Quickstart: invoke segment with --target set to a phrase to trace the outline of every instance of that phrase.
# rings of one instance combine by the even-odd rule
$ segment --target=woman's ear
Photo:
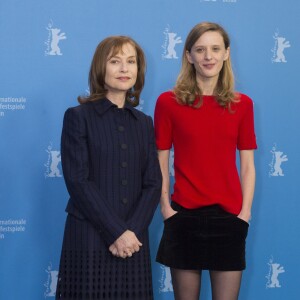
[[[229,46],[226,50],[224,58],[224,62],[225,61],[229,58],[230,54],[230,48]]]
[[[185,53],[187,58],[187,59],[190,64],[193,64],[193,61],[189,51],[187,49]]]

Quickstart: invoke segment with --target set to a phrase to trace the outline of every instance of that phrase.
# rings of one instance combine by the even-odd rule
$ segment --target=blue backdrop
[[[180,59],[186,35],[195,24],[202,21],[213,21],[222,24],[228,31],[232,40],[231,50],[238,90],[249,95],[255,103],[255,120],[259,148],[256,152],[257,182],[253,211],[247,246],[248,267],[244,273],[240,300],[299,299],[299,262],[300,244],[298,233],[300,229],[299,140],[300,123],[298,113],[300,107],[299,96],[300,2],[292,0],[153,0],[149,1],[93,0],[46,0],[42,1],[1,0],[0,5],[0,170],[1,174],[0,185],[0,299],[11,300],[36,300],[54,297],[65,218],[64,210],[68,197],[62,176],[60,157],[60,137],[63,114],[67,107],[77,105],[76,96],[88,93],[87,77],[92,56],[97,44],[106,36],[120,34],[129,35],[139,42],[145,51],[148,63],[146,85],[142,95],[142,102],[139,109],[152,116],[156,99],[160,93],[173,87],[180,68]],[[173,299],[169,269],[158,264],[154,260],[162,230],[162,220],[158,208],[150,228],[151,246],[153,262],[153,276],[155,299]],[[201,299],[210,299],[209,279],[205,274]],[[170,174],[174,176],[171,162]]]

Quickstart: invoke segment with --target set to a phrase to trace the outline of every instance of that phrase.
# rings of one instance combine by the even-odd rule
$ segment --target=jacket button
[[[127,185],[128,181],[125,179],[122,180],[122,185],[125,186]]]
[[[121,148],[124,150],[127,149],[127,144],[123,144],[125,143],[121,144]]]
[[[128,199],[127,198],[123,198],[122,201],[123,204],[127,204],[128,203]]]
[[[119,132],[123,132],[125,130],[124,126],[118,126],[118,130]]]
[[[126,163],[125,161],[121,163],[121,165],[124,169],[125,168],[128,166],[127,161]]]

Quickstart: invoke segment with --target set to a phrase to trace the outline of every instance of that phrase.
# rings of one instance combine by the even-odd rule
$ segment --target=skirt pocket
[[[236,233],[237,238],[244,240],[245,240],[248,234],[249,224],[249,223],[242,219],[236,216],[234,216],[235,227]]]
[[[164,220],[164,224],[166,224],[173,220],[177,218],[179,214],[179,212],[176,212],[175,214],[168,218]]]
[[[246,221],[236,216],[236,219],[240,222],[248,227],[249,227],[249,223]]]

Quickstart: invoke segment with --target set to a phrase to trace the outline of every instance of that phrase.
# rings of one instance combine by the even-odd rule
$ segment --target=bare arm
[[[254,154],[254,150],[240,150],[240,174],[242,191],[243,195],[243,199],[242,208],[238,216],[240,218],[248,222],[251,217],[251,211],[254,193],[255,183],[255,177]]]
[[[162,174],[162,191],[160,200],[161,212],[163,216],[164,220],[170,217],[176,213],[178,213],[170,207],[170,187],[169,166],[169,158],[170,150],[159,150],[158,153],[158,157],[161,170]]]

